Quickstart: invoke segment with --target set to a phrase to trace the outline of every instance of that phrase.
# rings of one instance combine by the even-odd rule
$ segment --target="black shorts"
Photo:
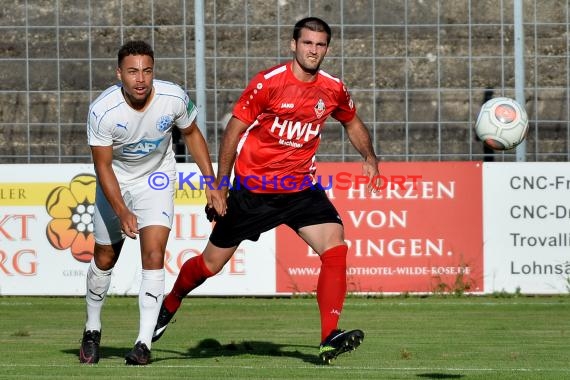
[[[240,241],[247,240],[257,241],[262,233],[283,224],[288,226],[297,232],[301,228],[306,226],[327,223],[342,223],[340,216],[322,188],[309,188],[299,192],[280,194],[266,194],[254,193],[242,187],[238,188],[234,187],[229,191],[227,214],[223,217],[218,219],[210,236],[210,241],[215,245],[222,248],[227,248],[239,245]]]

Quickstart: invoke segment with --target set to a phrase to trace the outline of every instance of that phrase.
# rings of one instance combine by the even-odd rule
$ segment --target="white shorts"
[[[133,212],[136,217],[139,230],[150,225],[157,225],[164,226],[170,229],[172,228],[174,209],[174,186],[172,185],[162,190],[155,190],[149,187],[146,181],[143,180],[138,184],[130,186],[121,190],[122,195],[126,205]],[[96,193],[95,208],[93,220],[95,242],[102,245],[108,245],[116,243],[127,237],[122,231],[119,219],[104,195],[100,185],[97,182]]]

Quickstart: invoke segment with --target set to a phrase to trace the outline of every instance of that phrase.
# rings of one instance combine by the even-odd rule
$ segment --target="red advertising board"
[[[367,193],[360,163],[320,163],[318,167],[318,179],[337,208],[345,226],[345,239],[349,247],[347,262],[348,292],[394,293],[411,292],[482,292],[484,288],[483,279],[482,212],[482,162],[395,162],[380,164],[382,184],[375,193]],[[321,259],[287,226],[279,226],[276,231],[276,292],[281,293],[313,292],[316,288]]]

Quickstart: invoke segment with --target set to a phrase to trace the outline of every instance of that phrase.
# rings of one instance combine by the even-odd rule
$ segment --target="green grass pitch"
[[[531,379],[570,379],[570,297],[487,296],[367,297],[351,296],[347,298],[339,327],[347,329],[360,328],[366,332],[365,342],[355,351],[341,356],[330,365],[321,365],[317,356],[320,337],[318,313],[315,297],[286,298],[219,298],[193,297],[186,299],[162,339],[152,345],[152,363],[145,367],[128,367],[124,365],[124,354],[133,346],[138,330],[138,300],[134,297],[109,297],[103,310],[102,357],[99,365],[80,365],[78,359],[78,351],[85,317],[84,299],[77,297],[0,297],[0,379],[172,379],[177,378],[210,379]]]

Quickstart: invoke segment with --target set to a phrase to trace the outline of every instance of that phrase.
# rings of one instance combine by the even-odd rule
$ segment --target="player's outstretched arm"
[[[218,178],[229,177],[232,171],[236,156],[237,146],[242,135],[247,129],[249,125],[232,116],[228,122],[225,129],[220,146],[218,165]]]
[[[356,115],[350,122],[342,123],[352,144],[364,159],[363,168],[363,175],[369,177],[368,190],[373,192],[380,188],[381,184],[380,183],[379,170],[378,166],[379,162],[372,145],[372,142],[369,131],[359,117]],[[378,183],[372,183],[373,180]]]

